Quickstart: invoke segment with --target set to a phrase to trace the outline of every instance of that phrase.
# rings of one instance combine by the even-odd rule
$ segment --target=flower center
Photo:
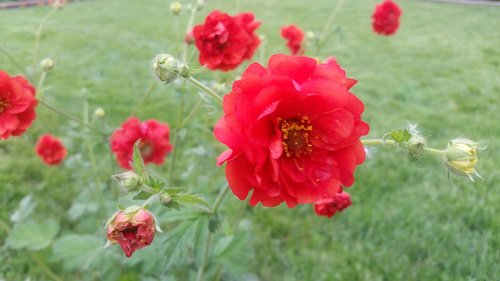
[[[4,98],[0,98],[0,114],[4,112],[4,110],[8,107],[9,103]]]
[[[312,145],[309,140],[309,132],[312,131],[312,127],[310,119],[306,115],[301,117],[292,119],[284,120],[279,120],[279,124],[282,135],[282,140],[284,152],[287,157],[295,158],[299,158],[303,155],[310,154],[312,151]]]
[[[139,149],[141,154],[143,157],[147,157],[151,156],[153,149],[153,148],[150,142],[148,141],[142,140],[139,145]]]

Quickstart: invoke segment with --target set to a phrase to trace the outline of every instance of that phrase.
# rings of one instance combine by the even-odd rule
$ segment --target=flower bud
[[[179,74],[180,76],[185,78],[189,78],[191,69],[185,64],[184,63],[180,63],[179,65],[178,63],[178,68]]]
[[[173,2],[172,4],[171,2],[170,9],[173,15],[177,15],[181,12],[182,8],[182,4],[178,2]]]
[[[55,64],[53,60],[49,58],[46,58],[41,61],[40,65],[43,72],[47,72],[53,69]]]
[[[184,38],[184,42],[187,44],[194,44],[195,42],[195,38],[193,33],[193,29],[192,29],[188,32],[187,32]]]
[[[96,108],[94,112],[94,116],[97,118],[103,118],[105,115],[106,114],[103,108]]]
[[[307,31],[306,34],[306,38],[310,40],[310,39],[314,39],[315,37],[315,33],[311,31]]]
[[[115,213],[110,219],[106,225],[108,243],[118,243],[121,247],[127,257],[129,257],[137,250],[151,244],[154,238],[156,229],[154,216],[149,212],[143,208],[138,206],[132,206]]]
[[[172,56],[168,54],[158,54],[153,60],[153,70],[155,74],[159,79],[167,84],[171,82],[176,79],[179,72],[177,60]]]
[[[129,171],[119,174],[111,176],[118,181],[120,185],[121,186],[129,190],[133,190],[141,186],[140,180],[139,176],[134,172],[132,171]]]
[[[196,6],[198,11],[202,9],[202,8],[205,4],[205,0],[197,0],[196,3],[197,5]]]
[[[314,203],[314,209],[315,213],[319,216],[325,216],[330,218],[331,217],[338,212],[340,212],[351,205],[352,203],[350,196],[347,192],[341,191],[333,196],[326,197]]]
[[[478,147],[479,143],[468,139],[460,138],[456,138],[458,139],[451,140],[445,152],[445,163],[449,171],[455,174],[468,177],[474,182],[473,175],[480,177],[475,168],[475,167],[478,162],[477,150],[482,148]]]

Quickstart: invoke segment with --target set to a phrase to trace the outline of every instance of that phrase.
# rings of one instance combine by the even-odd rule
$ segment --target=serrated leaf
[[[234,243],[235,239],[235,237],[233,236],[225,236],[227,237],[223,237],[218,240],[214,247],[214,254],[218,256],[223,256],[223,255],[231,250],[231,245],[235,245],[237,243]]]
[[[189,207],[194,207],[199,208],[205,210],[209,212],[212,212],[212,208],[210,204],[200,195],[196,194],[189,194],[185,193],[187,194],[180,194],[173,196],[172,195],[173,202],[174,201],[182,205]]]
[[[151,193],[143,191],[140,191],[132,197],[135,200],[145,200],[149,198],[150,198],[151,194]]]
[[[99,253],[102,247],[103,242],[101,238],[91,235],[79,235],[71,234],[58,239],[53,246],[53,251],[56,261],[63,261],[65,270],[74,270],[78,269],[83,270],[87,269],[96,258],[99,257]]]
[[[27,220],[30,215],[34,209],[37,203],[32,200],[32,195],[30,194],[26,196],[20,201],[19,207],[14,211],[10,217],[11,222],[19,222]]]
[[[149,186],[150,184],[149,177],[148,177],[145,165],[141,155],[139,146],[141,141],[141,138],[134,143],[133,150],[132,162],[131,165],[136,173],[139,177],[142,182]]]
[[[160,218],[161,223],[162,222],[171,222],[176,221],[191,220],[199,218],[207,214],[198,210],[186,209],[176,212],[168,212]]]
[[[7,238],[5,244],[9,247],[15,249],[23,249],[23,248],[34,251],[43,249],[49,246],[53,241],[59,230],[59,226],[58,222],[52,219],[48,219],[50,220],[40,222],[36,221],[27,221],[23,223],[16,225],[12,231]]]

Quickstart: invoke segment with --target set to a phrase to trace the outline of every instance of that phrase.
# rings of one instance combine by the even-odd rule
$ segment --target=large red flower
[[[253,32],[259,27],[260,23],[254,20],[254,15],[251,13],[244,13],[233,16],[221,12],[216,10],[209,14],[206,19],[204,24],[200,25],[194,27],[193,32],[196,46],[200,52],[199,60],[200,64],[205,65],[212,70],[218,69],[224,71],[232,70],[241,64],[243,60],[251,58],[260,42],[259,37]]]
[[[315,213],[319,216],[325,216],[330,218],[338,212],[341,212],[352,204],[352,202],[349,193],[341,191],[333,196],[323,198],[318,201],[314,203],[314,209]]]
[[[381,35],[385,35],[387,36],[395,34],[399,26],[399,19],[402,12],[398,5],[390,0],[385,0],[384,2],[379,4],[376,6],[372,16],[372,25],[373,31]]]
[[[38,156],[48,165],[57,165],[61,163],[65,157],[67,153],[66,149],[61,141],[57,138],[49,134],[43,134],[39,139],[36,145],[35,150]]]
[[[163,163],[166,156],[172,149],[170,142],[170,130],[168,124],[164,124],[152,119],[141,123],[139,119],[131,117],[118,129],[111,135],[111,148],[115,155],[121,167],[125,169],[131,169],[130,161],[132,160],[133,148],[135,142],[141,138],[141,141],[139,146],[141,154],[145,163],[153,163],[159,165]]]
[[[285,26],[281,28],[281,36],[287,40],[287,47],[290,49],[291,55],[303,54],[304,50],[302,48],[302,42],[304,37],[304,33],[301,29],[294,25],[288,25],[290,26]]]
[[[0,70],[0,139],[6,139],[12,136],[18,136],[25,132],[29,128],[36,117],[35,108],[37,104],[35,97],[36,90],[25,78],[18,76],[14,77],[10,77],[7,73]]]
[[[298,204],[313,203],[325,196],[336,195],[342,186],[351,186],[354,181],[353,174],[356,166],[364,161],[365,153],[359,137],[368,133],[370,127],[360,119],[364,108],[363,103],[348,90],[357,82],[345,77],[345,73],[333,59],[319,65],[313,58],[295,56],[275,55],[270,58],[268,69],[256,63],[250,65],[239,80],[233,84],[232,92],[225,95],[223,107],[224,115],[217,123],[214,132],[217,139],[230,148],[218,157],[218,164],[226,163],[226,178],[234,194],[242,200],[246,198],[251,190],[250,205],[261,203],[266,206],[275,206],[285,201],[290,208]]]

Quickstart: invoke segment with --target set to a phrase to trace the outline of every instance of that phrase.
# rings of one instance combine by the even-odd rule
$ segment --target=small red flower
[[[139,146],[145,164],[152,163],[159,165],[163,163],[166,156],[172,149],[170,142],[170,130],[168,124],[164,124],[152,119],[141,123],[139,119],[131,117],[118,129],[111,135],[111,148],[115,155],[121,167],[128,170],[131,169],[130,162],[132,159],[133,149],[134,143],[141,138],[141,142]]]
[[[155,221],[153,215],[149,212],[142,208],[137,206],[131,206],[124,210],[114,214],[107,224],[107,237],[109,242],[114,243],[119,243],[126,256],[129,257],[137,250],[151,244],[154,238],[156,228],[155,225]]]
[[[305,52],[302,48],[302,44],[304,36],[304,32],[301,29],[294,25],[289,25],[281,28],[281,36],[287,40],[287,47],[290,49],[291,55],[301,55]]]
[[[253,32],[259,27],[260,23],[254,20],[254,15],[251,13],[244,13],[233,16],[221,12],[216,10],[209,14],[206,19],[204,24],[200,25],[194,27],[193,32],[196,46],[200,52],[199,63],[212,70],[230,71],[240,65],[246,59],[250,59],[253,55],[260,42],[259,37]]]
[[[233,84],[232,92],[224,96],[223,110],[225,115],[217,122],[214,132],[216,138],[230,148],[218,157],[218,164],[226,163],[226,177],[233,193],[242,201],[251,193],[249,203],[254,206],[260,202],[266,206],[275,206],[285,201],[290,208],[298,204],[314,203],[325,196],[332,196],[338,193],[342,185],[349,186],[353,184],[355,167],[364,161],[365,153],[359,137],[368,133],[370,127],[360,119],[365,105],[349,90],[357,81],[345,77],[345,73],[333,59],[318,65],[315,59],[297,56],[275,55],[270,58],[268,69],[256,63],[250,65],[239,80]]]
[[[66,149],[61,141],[57,138],[49,134],[43,134],[39,139],[36,145],[35,150],[38,156],[48,165],[57,165],[61,163],[65,157],[67,153]]]
[[[0,139],[6,139],[12,136],[18,136],[24,133],[29,128],[36,117],[35,107],[37,106],[37,101],[35,97],[36,90],[26,79],[20,76],[11,77],[5,72],[0,70]]]
[[[390,0],[385,0],[384,2],[377,5],[372,16],[372,27],[374,32],[379,34],[388,36],[395,34],[399,26],[399,19],[402,12],[398,5]]]
[[[324,198],[314,203],[314,210],[317,215],[320,216],[332,217],[335,213],[343,211],[345,208],[349,207],[352,203],[350,196],[346,191],[335,194],[334,196]]]

